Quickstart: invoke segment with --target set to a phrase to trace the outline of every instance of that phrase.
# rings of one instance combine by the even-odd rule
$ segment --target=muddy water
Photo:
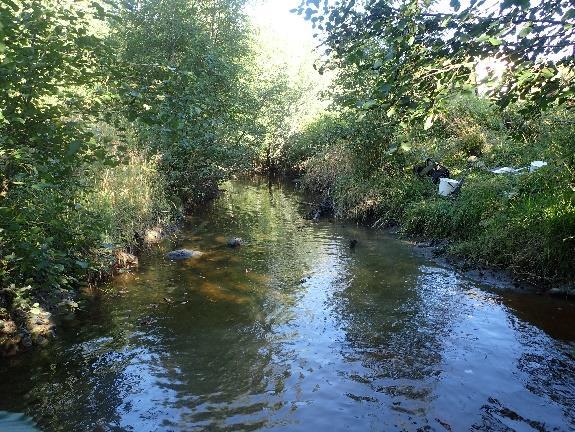
[[[100,296],[86,303],[81,317],[62,326],[58,341],[47,349],[0,364],[0,410],[24,413],[34,418],[43,431],[216,431],[220,430],[359,431],[531,431],[566,431],[575,428],[575,364],[571,342],[575,341],[575,304],[526,294],[503,292],[476,285],[449,268],[443,268],[416,255],[411,247],[379,231],[336,223],[304,221],[302,198],[288,187],[235,181],[225,186],[227,193],[189,219],[177,243],[168,247],[186,247],[204,251],[204,256],[183,263],[164,260],[167,244],[144,258],[140,271],[119,276]],[[240,235],[248,243],[235,251],[226,246],[227,238]],[[359,240],[356,249],[349,248],[349,239]]]

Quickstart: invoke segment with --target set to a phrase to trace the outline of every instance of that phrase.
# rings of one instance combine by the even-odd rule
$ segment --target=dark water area
[[[140,270],[119,276],[95,298],[86,302],[81,317],[60,327],[58,340],[47,349],[0,362],[0,410],[27,414],[44,431],[218,431],[263,430],[308,431],[567,431],[575,429],[575,304],[554,299],[479,286],[456,272],[417,255],[411,247],[383,232],[347,224],[305,221],[303,198],[289,186],[238,180],[225,185],[224,195],[189,218],[177,243],[158,248],[142,259]],[[163,257],[170,247],[185,247],[205,252],[202,257],[173,263]],[[247,243],[236,250],[226,247],[228,238],[241,236]],[[349,247],[350,238],[359,240],[356,248]]]

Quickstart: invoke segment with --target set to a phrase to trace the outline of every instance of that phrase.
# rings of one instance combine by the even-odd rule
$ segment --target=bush
[[[404,233],[420,237],[449,239],[451,253],[479,263],[510,268],[517,274],[536,279],[573,279],[572,270],[575,266],[575,118],[570,110],[556,109],[538,116],[526,117],[516,105],[499,114],[490,103],[475,97],[466,96],[453,98],[442,117],[427,131],[420,125],[393,125],[386,123],[378,128],[372,123],[379,117],[370,113],[370,121],[346,119],[351,126],[339,135],[331,135],[332,145],[323,145],[320,152],[309,157],[302,165],[307,167],[304,185],[315,190],[332,190],[338,215],[349,218],[374,221],[379,225],[400,224]],[[429,156],[450,168],[452,178],[465,179],[460,194],[455,197],[438,197],[437,188],[428,178],[418,179],[411,168]],[[526,170],[520,175],[499,175],[489,172],[488,168],[501,166],[526,167],[534,160],[545,160],[549,165],[532,173]],[[305,130],[299,139],[319,141],[316,130],[306,136]],[[384,139],[380,136],[383,130],[390,131]],[[470,163],[469,156],[476,156],[475,163]]]

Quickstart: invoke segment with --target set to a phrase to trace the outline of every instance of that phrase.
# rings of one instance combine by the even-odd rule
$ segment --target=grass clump
[[[474,96],[453,97],[431,128],[426,130],[419,124],[389,124],[385,118],[371,111],[358,116],[350,112],[341,114],[340,123],[354,125],[346,133],[332,138],[334,145],[323,144],[320,152],[299,163],[305,169],[304,186],[313,189],[328,189],[332,192],[338,214],[342,217],[373,222],[379,226],[398,224],[404,233],[422,238],[450,240],[449,253],[479,264],[509,268],[517,275],[540,281],[558,281],[573,280],[572,270],[575,266],[575,116],[569,109],[558,108],[533,117],[522,114],[519,106],[509,107],[502,113],[487,101]],[[437,188],[429,178],[417,178],[412,167],[430,157],[448,167],[451,178],[465,181],[458,196],[443,197],[438,195]],[[501,166],[526,167],[520,174],[494,174],[489,170]],[[319,119],[313,127],[313,133],[301,132],[298,139],[316,141]],[[533,172],[526,169],[533,160],[544,160],[548,165]],[[314,149],[314,142],[299,144]],[[384,126],[376,127],[377,122],[385,122]],[[334,122],[332,117],[324,125]]]

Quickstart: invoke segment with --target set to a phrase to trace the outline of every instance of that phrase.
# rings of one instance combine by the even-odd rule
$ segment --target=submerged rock
[[[237,237],[230,239],[228,242],[228,246],[232,248],[236,248],[245,244],[244,240],[242,238]]]
[[[187,259],[199,257],[203,255],[203,253],[199,251],[197,251],[186,249],[180,249],[169,252],[166,256],[167,258],[171,260],[185,260]]]

